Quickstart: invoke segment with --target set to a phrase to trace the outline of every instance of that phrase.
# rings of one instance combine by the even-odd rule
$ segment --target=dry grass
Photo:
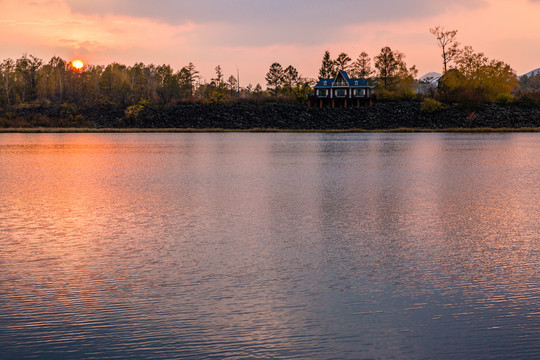
[[[260,128],[248,129],[224,129],[214,128],[204,129],[182,128],[164,128],[160,129],[142,128],[0,128],[0,133],[491,133],[540,132],[540,128],[536,127],[527,127],[523,128],[457,128],[435,129],[407,128],[385,129],[365,130],[367,129],[331,129],[327,130],[315,129],[306,130],[290,129],[264,129]]]

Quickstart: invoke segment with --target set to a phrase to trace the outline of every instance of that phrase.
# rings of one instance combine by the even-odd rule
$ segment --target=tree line
[[[190,103],[194,102],[211,104],[244,101],[258,102],[275,101],[294,103],[304,103],[317,80],[300,75],[297,69],[291,65],[284,67],[277,61],[271,64],[265,77],[266,90],[260,84],[241,87],[237,76],[226,76],[219,64],[214,68],[215,76],[208,81],[202,79],[194,64],[190,63],[176,72],[170,65],[160,65],[137,63],[132,66],[115,63],[105,66],[89,65],[80,70],[75,69],[68,61],[56,56],[46,62],[32,55],[25,55],[17,59],[5,59],[0,64],[0,107],[7,107],[38,102],[45,103],[71,103],[81,106],[112,105],[124,108],[139,104],[149,104],[160,106],[185,102]],[[334,78],[339,70],[346,70],[352,78],[365,78],[374,88],[378,99],[382,100],[430,98],[447,103],[480,104],[493,101],[508,102],[527,97],[538,103],[540,99],[540,75],[518,79],[514,70],[504,62],[491,59],[469,46],[461,46],[457,39],[458,30],[447,30],[439,26],[429,30],[434,35],[441,52],[443,76],[436,85],[428,79],[423,84],[417,80],[418,71],[415,65],[407,66],[405,54],[388,46],[382,47],[379,53],[372,58],[363,50],[354,61],[345,51],[333,59],[329,51],[324,52],[318,74],[319,79]],[[419,95],[417,89],[420,84],[422,91]]]
[[[76,69],[68,61],[56,56],[46,62],[32,55],[25,55],[18,59],[5,59],[0,64],[0,105],[8,106],[39,101],[62,103],[66,102],[80,105],[113,104],[124,107],[143,101],[158,105],[162,105],[180,102],[204,102],[213,103],[226,102],[250,95],[255,97],[263,95],[263,88],[259,85],[240,88],[236,77],[231,75],[226,79],[220,65],[215,67],[215,77],[209,82],[201,83],[199,72],[192,62],[176,71],[169,65],[160,65],[137,63],[132,66],[117,63],[113,63],[106,66],[88,65],[81,70]]]
[[[352,78],[365,78],[372,85],[379,100],[415,99],[420,100],[428,99],[445,103],[456,103],[467,106],[480,106],[487,102],[498,102],[506,105],[511,102],[540,106],[540,73],[519,78],[510,65],[500,60],[490,59],[481,52],[477,52],[470,46],[462,46],[457,40],[458,30],[447,30],[440,26],[430,29],[430,33],[435,36],[436,42],[441,51],[442,69],[443,76],[439,79],[429,78],[417,81],[418,71],[415,65],[408,67],[405,61],[405,54],[388,46],[383,47],[377,55],[372,58],[363,50],[354,62],[349,55],[343,51],[333,60],[329,51],[324,53],[319,71],[319,79],[334,78],[339,70],[346,70]]]

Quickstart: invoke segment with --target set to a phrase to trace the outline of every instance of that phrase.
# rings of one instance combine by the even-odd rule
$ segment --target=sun
[[[75,60],[71,63],[73,67],[74,68],[77,70],[81,70],[84,66],[84,63],[80,60]]]

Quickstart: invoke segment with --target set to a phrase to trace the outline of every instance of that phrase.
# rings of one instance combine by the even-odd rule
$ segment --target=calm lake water
[[[127,358],[410,359],[539,359],[540,351],[540,134],[0,134],[0,357],[4,359]]]

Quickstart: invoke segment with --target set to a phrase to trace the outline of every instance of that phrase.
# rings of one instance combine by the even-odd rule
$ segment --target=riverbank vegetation
[[[271,64],[265,77],[266,88],[259,84],[242,86],[238,80],[239,74],[226,75],[219,64],[214,69],[214,77],[209,80],[202,79],[195,65],[191,62],[177,71],[167,64],[160,65],[137,63],[131,66],[115,63],[104,66],[75,64],[56,56],[47,61],[26,54],[17,59],[4,59],[0,64],[0,127],[54,127],[133,126],[138,126],[142,120],[177,107],[191,104],[210,105],[241,104],[261,105],[266,104],[304,104],[317,79],[302,75],[293,65],[283,66],[277,62]],[[437,81],[430,79],[419,81],[416,66],[407,66],[404,53],[386,46],[372,58],[364,51],[354,60],[344,51],[334,59],[328,50],[323,55],[317,78],[334,78],[339,70],[346,70],[353,77],[365,78],[374,87],[377,102],[394,101],[412,101],[421,103],[420,110],[429,115],[456,106],[476,110],[487,104],[536,108],[540,107],[540,73],[518,78],[509,64],[491,59],[469,46],[460,47],[456,30],[447,31],[439,26],[431,30],[441,50],[444,75]]]

